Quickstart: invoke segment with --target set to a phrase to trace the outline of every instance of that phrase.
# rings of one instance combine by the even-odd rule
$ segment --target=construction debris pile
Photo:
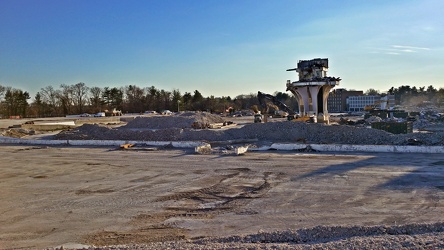
[[[143,128],[148,129],[154,129],[177,128],[191,128],[193,124],[208,124],[223,123],[224,119],[220,116],[209,113],[203,112],[196,113],[192,112],[186,112],[178,115],[172,116],[163,116],[141,117],[137,117],[132,121],[127,124],[124,128],[132,128],[139,129]]]
[[[17,138],[21,138],[27,136],[36,134],[36,131],[32,130],[29,130],[21,128],[9,128],[0,132],[0,135],[3,136]]]
[[[196,122],[206,123],[225,122],[221,116],[204,113],[186,113],[181,115],[156,117],[138,117],[124,126],[116,128],[111,128],[94,124],[87,124],[69,131],[64,131],[54,137],[57,139],[86,140],[128,140],[151,141],[204,141],[208,142],[238,140],[255,140],[263,142],[280,142],[326,144],[350,144],[373,145],[411,145],[410,141],[415,141],[415,145],[444,145],[444,132],[426,133],[394,134],[379,130],[369,128],[344,125],[309,124],[301,122],[292,122],[288,121],[263,123],[252,123],[226,129],[193,129],[192,124]]]
[[[127,246],[121,245],[117,247],[120,249],[440,249],[444,248],[444,227],[443,223],[434,223],[432,224],[418,224],[387,226],[319,226],[312,228],[305,228],[297,230],[292,230],[269,232],[260,232],[256,234],[241,236],[223,237],[207,238],[184,241],[154,242],[156,243]],[[109,247],[102,247],[98,249],[117,249],[111,246]]]

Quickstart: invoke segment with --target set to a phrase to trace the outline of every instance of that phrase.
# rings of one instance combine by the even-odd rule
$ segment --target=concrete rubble
[[[415,140],[415,145],[438,146],[444,146],[444,132],[399,134],[397,135],[382,131],[361,126],[341,125],[310,124],[301,122],[291,122],[285,121],[279,122],[257,123],[246,124],[242,126],[232,126],[228,129],[194,129],[190,126],[195,122],[215,123],[224,122],[223,117],[206,113],[185,113],[178,116],[138,117],[124,126],[114,128],[95,124],[85,124],[77,128],[59,133],[54,138],[60,140],[126,140],[149,141],[203,141],[208,142],[246,140],[256,140],[260,143],[269,142],[277,142],[323,144],[382,145],[411,145],[410,141]]]

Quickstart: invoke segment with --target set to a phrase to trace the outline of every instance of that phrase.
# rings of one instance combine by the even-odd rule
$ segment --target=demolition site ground
[[[115,147],[86,147],[11,145],[0,145],[0,249],[30,249],[81,248],[122,249],[217,249],[221,248],[242,249],[248,248],[279,249],[333,249],[356,248],[362,249],[389,248],[434,249],[444,248],[444,159],[441,154],[301,152],[293,151],[275,151],[247,152],[244,156],[225,153],[195,154],[193,149],[137,147],[126,150]],[[88,137],[85,131],[95,125],[84,125],[84,129],[74,129],[58,136]],[[300,134],[296,139],[313,140]],[[226,135],[211,134],[216,140]],[[183,131],[173,134],[179,136],[189,132]],[[246,135],[237,139],[251,139]],[[127,129],[132,136],[133,127]]]

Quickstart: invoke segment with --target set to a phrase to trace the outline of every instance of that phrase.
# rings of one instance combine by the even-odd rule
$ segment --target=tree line
[[[207,111],[217,113],[231,112],[250,109],[255,105],[259,105],[256,93],[238,95],[234,98],[227,96],[217,97],[213,96],[205,97],[198,91],[181,93],[180,89],[174,89],[170,91],[159,89],[154,86],[146,87],[141,87],[134,85],[129,85],[122,87],[88,87],[85,83],[81,82],[73,85],[61,84],[57,89],[50,85],[40,89],[31,102],[29,92],[14,88],[0,85],[0,114],[4,117],[16,116],[27,117],[51,117],[87,113],[91,114],[107,110],[117,109],[125,113],[142,113],[146,111],[155,111],[159,112],[163,110],[180,111]],[[395,96],[396,104],[408,104],[419,105],[423,103],[430,103],[440,106],[444,103],[444,88],[436,89],[431,85],[427,87],[411,87],[406,84],[397,88],[392,87],[386,92]],[[284,92],[274,92],[276,98],[290,107],[297,109],[297,101],[295,97]],[[364,93],[371,95],[382,95],[379,91],[370,88]]]
[[[85,83],[81,82],[73,85],[61,84],[58,89],[50,85],[40,89],[32,100],[28,92],[14,88],[0,85],[0,114],[4,117],[16,116],[27,117],[52,117],[86,113],[94,114],[95,113],[115,109],[120,110],[124,113],[142,113],[146,111],[155,111],[159,112],[163,110],[180,111],[205,111],[221,113],[234,110],[247,109],[252,105],[257,104],[256,97],[254,94],[246,95],[241,95],[233,99],[229,96],[216,97],[214,96],[205,97],[198,91],[181,93],[179,89],[174,89],[171,91],[156,88],[155,86],[145,87],[141,87],[134,85],[128,85],[124,87],[89,87]]]
[[[385,93],[381,93],[374,89],[370,89],[365,92],[365,94],[370,95],[380,95],[389,94],[395,96],[395,100],[397,105],[414,105],[419,106],[424,105],[428,105],[432,104],[441,107],[444,105],[444,88],[437,89],[432,85],[420,87],[405,85],[403,85],[397,88],[392,87]]]

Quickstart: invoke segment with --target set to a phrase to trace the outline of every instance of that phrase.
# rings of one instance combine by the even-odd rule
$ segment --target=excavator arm
[[[294,116],[296,113],[285,104],[278,100],[277,99],[275,96],[258,91],[258,100],[260,104],[263,108],[268,110],[268,107],[266,102],[269,101],[274,105],[278,107],[281,110],[286,112],[290,115]]]

